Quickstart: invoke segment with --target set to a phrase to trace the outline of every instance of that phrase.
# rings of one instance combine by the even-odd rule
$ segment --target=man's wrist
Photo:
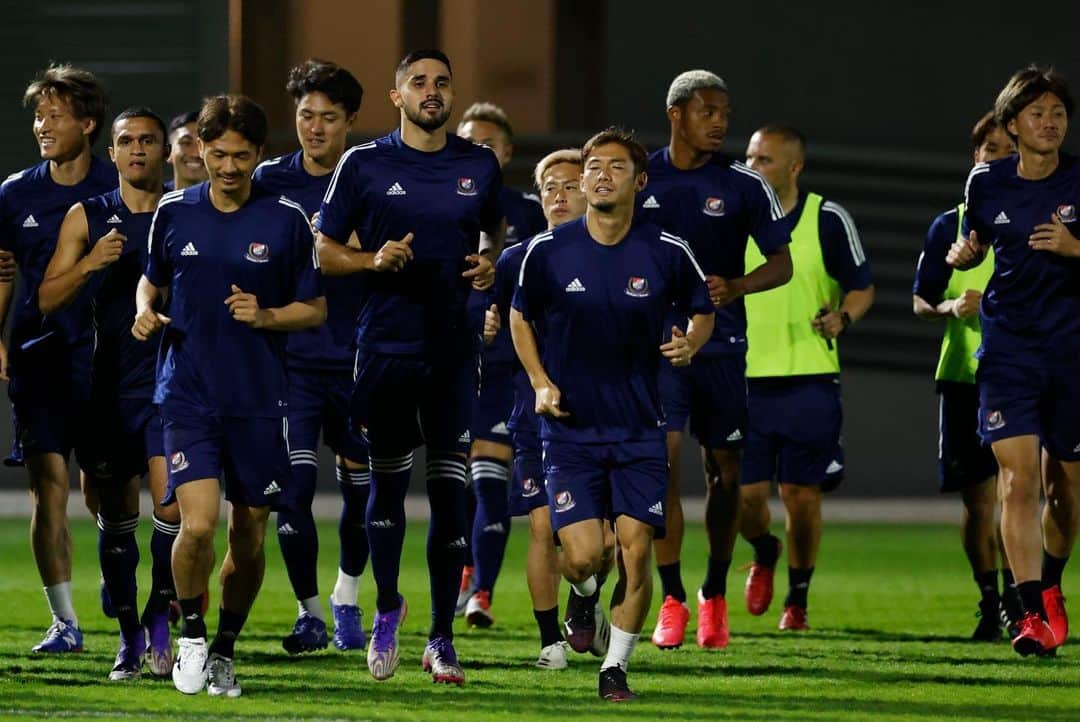
[[[853,320],[847,311],[841,311],[842,332],[847,330],[854,322]]]

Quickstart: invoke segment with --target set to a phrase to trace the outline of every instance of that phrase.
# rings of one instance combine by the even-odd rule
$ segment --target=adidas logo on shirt
[[[743,439],[743,434],[742,436],[741,430],[737,429],[726,437],[726,441],[739,441]]]
[[[490,433],[499,434],[508,434],[510,433],[506,423],[504,422],[500,422],[494,426],[490,429]]]
[[[108,224],[121,224],[122,220],[114,213],[106,222]]]
[[[574,292],[585,292],[586,288],[579,279],[575,277],[570,283],[566,286],[565,291],[569,293]]]
[[[181,256],[199,256],[198,252],[192,242],[188,242],[184,247],[181,252]]]
[[[661,516],[664,514],[662,502],[658,501],[650,507],[648,511],[653,514]]]
[[[995,225],[999,225],[1008,224],[1011,222],[1007,215],[1002,211],[995,217],[994,222]]]
[[[395,182],[386,192],[386,196],[403,196],[407,194],[399,182]]]
[[[39,226],[38,222],[34,219],[33,215],[29,215],[22,224],[22,228],[35,228]]]
[[[650,195],[644,202],[642,208],[653,209],[661,207],[654,195]]]
[[[282,492],[280,487],[275,480],[272,480],[269,485],[265,488],[263,492],[264,496],[278,493]]]

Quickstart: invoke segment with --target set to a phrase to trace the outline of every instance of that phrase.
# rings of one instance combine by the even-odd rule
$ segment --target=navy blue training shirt
[[[350,277],[359,288],[360,306],[356,330],[357,348],[378,353],[433,357],[454,347],[470,355],[474,350],[465,308],[472,282],[460,275],[470,268],[464,256],[478,252],[480,231],[495,233],[503,217],[500,201],[503,177],[493,151],[448,133],[443,149],[425,153],[404,144],[397,129],[389,135],[352,148],[340,159],[323,202],[317,224],[323,234],[343,244],[355,231],[365,252],[377,252],[387,240],[399,240],[411,232],[414,236],[411,247],[415,257],[398,272],[366,272],[362,278]]]
[[[65,342],[72,345],[92,342],[93,333],[89,313],[88,293],[82,291],[74,302],[47,318],[40,313],[38,303],[38,290],[49,262],[54,252],[61,224],[68,210],[76,203],[118,188],[118,176],[116,167],[93,156],[88,174],[81,182],[71,186],[59,185],[51,178],[48,160],[7,177],[0,187],[0,248],[14,252],[20,275],[18,294],[15,298],[11,334],[12,353],[15,357],[41,340],[59,333]]]
[[[790,229],[775,193],[761,175],[741,163],[719,154],[702,166],[692,170],[680,170],[671,164],[668,148],[664,148],[649,155],[647,186],[637,196],[637,215],[684,239],[690,246],[704,273],[730,279],[745,275],[745,254],[748,238],[752,235],[763,255],[770,255],[790,242]],[[717,310],[713,336],[700,352],[706,355],[743,355],[746,351],[746,318],[744,302],[741,298]],[[686,320],[671,316],[670,321],[684,328]]]
[[[1039,180],[1028,180],[1017,175],[1018,155],[974,166],[967,181],[966,196],[965,231],[975,230],[979,244],[992,244],[995,254],[995,268],[980,304],[983,340],[977,357],[1020,365],[1076,364],[1080,348],[1080,260],[1029,248],[1028,240],[1036,225],[1050,223],[1052,214],[1056,213],[1074,237],[1080,237],[1080,165],[1076,156],[1061,153],[1058,167],[1049,177]]]
[[[353,365],[354,334],[360,302],[356,279],[345,276],[324,276],[323,281],[328,311],[326,323],[317,327],[289,333],[287,348],[288,363],[291,368],[330,370],[351,370]],[[309,218],[314,218],[319,211],[333,174],[313,177],[303,168],[303,151],[297,152],[266,161],[257,167],[253,176],[255,182],[267,192],[284,196],[300,205]]]
[[[873,284],[873,276],[870,261],[865,252],[853,219],[841,205],[833,201],[823,200],[818,219],[818,234],[826,273],[837,282],[844,293],[854,290],[865,290]],[[802,216],[808,193],[801,190],[797,204],[787,216],[794,223]]]
[[[135,315],[135,298],[137,286],[146,266],[149,232],[154,212],[132,213],[123,202],[119,189],[109,193],[82,201],[88,225],[88,254],[100,239],[115,229],[126,237],[119,259],[95,275],[90,283],[91,305],[96,340],[93,363],[93,384],[118,398],[151,400],[154,391],[155,369],[159,339],[140,343],[131,333]]]
[[[230,214],[215,209],[209,198],[209,185],[205,183],[163,196],[151,226],[149,254],[145,275],[156,286],[169,286],[169,324],[164,327],[154,402],[161,404],[165,415],[173,413],[241,417],[281,417],[286,414],[288,393],[285,365],[286,334],[280,331],[256,330],[234,319],[224,301],[232,294],[231,284],[255,295],[261,308],[283,307],[295,301],[307,301],[324,295],[309,219],[303,209],[292,201],[264,192],[254,185],[248,203]]]
[[[936,217],[930,226],[925,237],[923,249],[918,260],[912,292],[935,306],[942,301],[954,269],[946,263],[947,253],[957,238],[958,225],[961,221],[956,206]]]
[[[684,318],[713,312],[702,271],[686,243],[651,224],[635,223],[621,242],[608,247],[593,240],[582,218],[539,235],[530,243],[522,263],[513,305],[528,321],[536,323],[544,369],[561,392],[561,409],[571,414],[563,419],[541,418],[541,435],[544,439],[586,443],[627,441],[663,435],[665,422],[657,385],[660,363],[670,363],[659,351],[672,307]]]

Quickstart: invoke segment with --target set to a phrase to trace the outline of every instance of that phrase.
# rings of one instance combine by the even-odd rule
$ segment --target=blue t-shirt
[[[90,318],[88,294],[84,289],[72,303],[46,318],[39,311],[38,290],[49,262],[54,252],[61,224],[68,210],[76,203],[118,188],[118,176],[115,166],[93,157],[87,177],[71,187],[58,184],[50,177],[48,161],[35,165],[7,178],[0,187],[0,248],[13,251],[21,277],[14,307],[11,334],[11,353],[14,364],[21,352],[54,335],[58,335],[71,346],[92,343],[93,331]]]
[[[351,370],[353,365],[354,333],[360,302],[356,279],[346,276],[323,276],[328,313],[326,323],[317,327],[288,333],[287,357],[290,368],[325,370]],[[299,204],[311,219],[318,213],[332,175],[312,176],[303,167],[303,151],[297,152],[266,161],[256,168],[253,178],[266,192],[285,196]]]
[[[789,243],[791,229],[774,191],[759,174],[741,163],[716,153],[708,163],[695,169],[681,170],[671,164],[668,148],[650,154],[647,185],[637,197],[637,216],[687,241],[705,274],[731,279],[745,276],[745,254],[748,238],[752,235],[763,255],[770,255]],[[744,355],[746,350],[746,316],[744,303],[741,298],[717,310],[713,335],[700,353],[707,355]],[[672,316],[671,322],[684,328],[685,321]]]
[[[955,207],[936,217],[930,226],[925,237],[923,249],[918,260],[912,292],[935,306],[942,301],[954,269],[946,261],[946,255],[957,237],[957,229],[960,218]]]
[[[388,136],[349,149],[338,164],[322,205],[317,225],[324,234],[344,244],[355,231],[365,252],[376,252],[388,240],[400,240],[410,231],[414,236],[411,247],[415,257],[399,272],[371,272],[352,278],[359,290],[360,306],[356,330],[357,348],[378,353],[434,357],[456,348],[457,353],[472,354],[473,346],[465,308],[472,282],[460,275],[469,268],[464,256],[478,252],[480,231],[495,233],[503,217],[500,201],[503,176],[492,151],[448,133],[446,145],[440,151],[424,152],[405,145],[397,129]]]
[[[126,237],[120,259],[93,276],[88,286],[96,339],[93,362],[93,384],[96,393],[115,398],[150,400],[153,396],[158,339],[140,343],[131,333],[135,315],[135,298],[137,286],[146,266],[149,232],[154,212],[132,213],[123,202],[119,189],[109,193],[82,201],[88,227],[88,253],[104,235],[115,229]]]
[[[966,191],[965,231],[975,230],[980,244],[992,244],[995,254],[995,268],[981,302],[982,345],[977,357],[1019,365],[1040,366],[1062,364],[1075,365],[1080,354],[1080,260],[1031,249],[1028,240],[1036,225],[1050,223],[1052,214],[1057,213],[1072,235],[1080,238],[1080,164],[1074,155],[1061,153],[1058,168],[1047,178],[1036,180],[1023,179],[1017,174],[1018,156],[1011,156],[974,167],[969,175]]]
[[[527,241],[504,249],[497,262],[495,282],[493,287],[494,301],[498,308],[502,325],[499,332],[500,336],[505,334],[505,341],[510,347],[511,361],[507,364],[512,371],[512,382],[514,390],[514,405],[507,425],[510,430],[516,432],[534,434],[538,433],[539,421],[535,413],[535,396],[527,375],[517,359],[509,333],[509,315],[522,264],[529,242]]]
[[[651,224],[635,223],[622,241],[610,247],[593,241],[582,218],[536,236],[526,249],[512,306],[537,326],[544,369],[561,392],[561,409],[571,414],[563,419],[541,418],[541,436],[545,439],[584,443],[617,442],[664,435],[665,422],[658,389],[659,364],[668,363],[659,350],[672,307],[684,318],[713,312],[702,272],[687,243]]]
[[[165,195],[159,204],[150,231],[149,256],[145,274],[153,285],[170,287],[168,316],[172,319],[163,332],[154,401],[162,405],[164,414],[215,415],[234,417],[280,417],[286,415],[288,392],[285,364],[286,333],[252,328],[234,319],[224,301],[232,294],[231,284],[255,295],[261,308],[281,307],[324,295],[308,216],[298,204],[254,187],[247,204],[230,214],[215,209],[209,198],[209,185],[205,183]]]

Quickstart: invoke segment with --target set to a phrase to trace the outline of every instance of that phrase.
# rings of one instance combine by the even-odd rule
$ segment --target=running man
[[[168,161],[172,169],[172,179],[165,184],[166,191],[179,190],[207,181],[207,170],[198,149],[197,127],[198,111],[188,111],[173,118],[169,124],[169,135],[170,153]]]
[[[206,686],[210,695],[236,697],[242,693],[234,671],[234,645],[261,585],[265,566],[264,541],[267,517],[290,483],[287,437],[288,387],[285,360],[286,332],[309,328],[325,321],[326,309],[308,215],[294,202],[252,185],[251,176],[266,140],[267,122],[262,108],[244,96],[214,96],[205,101],[198,120],[199,147],[209,172],[209,182],[164,195],[151,222],[149,256],[137,293],[133,335],[143,342],[162,332],[154,401],[161,406],[169,488],[163,504],[178,502],[182,526],[173,548],[173,573],[182,614],[182,626],[172,677],[178,691],[194,695]],[[222,488],[231,504],[227,552],[220,573],[222,587],[218,632],[209,647],[201,600],[214,564],[214,545]],[[168,317],[160,310],[168,298]]]
[[[437,683],[464,684],[464,672],[453,645],[453,623],[468,536],[464,503],[469,417],[475,394],[474,345],[465,307],[470,288],[488,289],[494,280],[494,265],[485,253],[499,253],[505,226],[499,201],[503,178],[493,152],[449,133],[445,127],[454,100],[452,74],[449,59],[437,49],[410,52],[398,65],[390,99],[400,111],[400,127],[387,136],[349,149],[339,162],[320,210],[318,251],[327,275],[364,274],[354,281],[361,293],[351,417],[369,444],[371,487],[366,518],[372,570],[377,589],[376,608],[367,659],[370,672],[376,680],[390,679],[399,664],[398,633],[408,607],[397,589],[405,530],[404,501],[411,475],[413,450],[424,444],[427,454],[426,486],[431,512],[427,550],[433,618],[421,663]],[[360,249],[344,244],[354,232],[359,240]]]
[[[992,250],[984,263],[967,271],[954,270],[945,262],[949,248],[961,235],[961,222],[965,209],[963,203],[938,216],[929,228],[917,266],[913,290],[913,312],[922,319],[945,321],[945,330],[935,377],[939,399],[939,487],[942,493],[959,492],[963,506],[961,538],[980,596],[977,626],[972,635],[973,640],[1000,641],[1002,618],[1014,632],[1020,606],[1015,583],[1004,552],[997,520],[998,492],[996,461],[990,448],[983,445],[978,436],[978,390],[976,384],[977,361],[975,355],[981,341],[979,305],[993,269]],[[991,110],[976,123],[971,136],[975,164],[987,163],[1015,153],[1015,145]],[[997,556],[1000,548],[1002,589],[999,594],[997,580]]]
[[[651,551],[653,536],[663,534],[667,469],[663,412],[657,381],[660,365],[686,366],[711,335],[714,316],[704,276],[687,244],[650,223],[634,223],[635,194],[646,186],[646,151],[630,134],[610,128],[593,136],[584,146],[582,184],[589,205],[584,217],[533,238],[523,259],[510,321],[515,348],[535,393],[535,411],[542,416],[543,461],[552,526],[561,541],[563,573],[583,597],[591,596],[605,559],[604,526],[612,520],[616,528],[618,581],[612,593],[610,643],[599,676],[599,696],[612,702],[634,699],[625,672],[648,611],[652,588]],[[672,307],[685,320],[686,332],[667,323]]]
[[[324,278],[328,315],[326,325],[289,334],[287,348],[289,375],[289,445],[293,476],[288,508],[277,513],[277,537],[298,605],[298,615],[291,633],[283,639],[283,646],[291,655],[324,648],[328,645],[325,610],[319,598],[317,574],[318,540],[311,509],[318,475],[318,439],[321,431],[325,444],[335,452],[336,476],[343,502],[339,523],[340,556],[337,580],[329,602],[334,616],[334,645],[341,650],[364,649],[365,639],[358,600],[360,577],[367,563],[368,545],[364,524],[369,482],[366,445],[348,422],[348,404],[352,389],[353,331],[359,308],[355,284],[345,276]],[[311,59],[291,69],[286,86],[295,103],[296,130],[301,150],[263,162],[255,171],[254,180],[265,192],[282,195],[299,204],[314,222],[360,106],[364,89],[349,71],[333,63]]]

